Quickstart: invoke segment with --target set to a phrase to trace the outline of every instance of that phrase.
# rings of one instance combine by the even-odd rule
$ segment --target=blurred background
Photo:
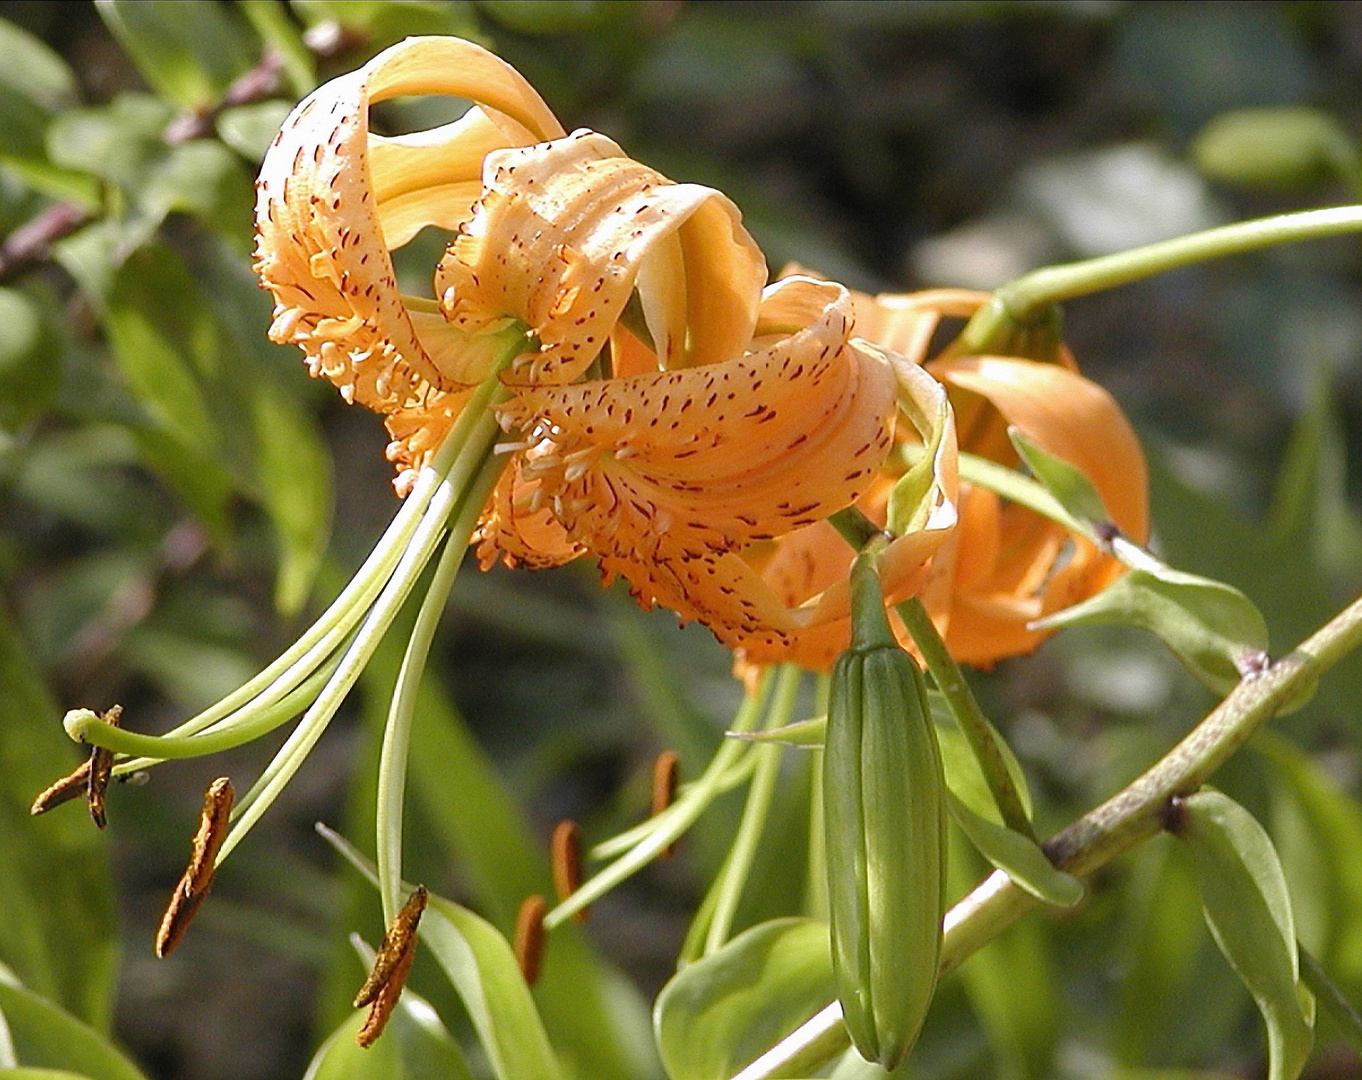
[[[344,934],[381,935],[376,900],[312,832],[321,819],[371,848],[375,745],[402,642],[384,651],[295,782],[230,861],[183,947],[165,962],[150,955],[156,921],[183,866],[204,785],[225,772],[244,790],[283,736],[223,756],[156,769],[149,783],[111,792],[108,835],[96,835],[76,806],[31,823],[31,796],[79,759],[59,728],[64,709],[124,704],[126,725],[160,732],[234,688],[286,645],[366,554],[396,508],[380,422],[307,378],[297,353],[266,342],[270,304],[250,274],[252,179],[263,149],[296,99],[408,34],[456,33],[489,45],[527,75],[568,127],[597,128],[673,179],[715,185],[736,201],[774,270],[792,260],[866,291],[995,286],[1037,265],[1100,255],[1245,217],[1357,201],[1362,180],[1362,3],[870,2],[89,3],[0,1],[0,925],[0,957],[33,986],[120,1041],[154,1080],[266,1080],[299,1076],[363,975]],[[1066,337],[1087,374],[1112,390],[1138,427],[1151,462],[1156,545],[1175,567],[1229,580],[1260,604],[1280,653],[1324,620],[1362,581],[1357,459],[1362,442],[1362,257],[1354,239],[1303,244],[1185,270],[1066,306]],[[640,611],[579,564],[553,573],[465,572],[457,583],[428,679],[413,766],[409,873],[508,929],[521,897],[543,887],[548,833],[565,816],[598,841],[644,814],[651,757],[669,745],[693,776],[712,753],[739,697],[725,654],[704,630]],[[910,1073],[916,1077],[1256,1076],[1265,1074],[1257,1014],[1206,934],[1187,866],[1157,842],[1102,873],[1076,913],[1028,919],[945,984]],[[1213,704],[1152,638],[1086,629],[978,677],[979,693],[1027,766],[1044,830],[1057,828],[1133,777]],[[1296,896],[1301,936],[1348,991],[1362,992],[1362,820],[1356,804],[1362,666],[1352,660],[1219,780],[1273,828]],[[612,987],[621,1039],[647,1038],[647,1003],[669,976],[690,915],[722,857],[741,803],[730,798],[680,848],[599,905],[542,994],[571,1002],[570,974],[588,963]],[[740,924],[799,910],[803,889],[807,763],[793,752]],[[376,131],[428,128],[461,112],[447,102],[402,101],[375,111]],[[445,239],[429,229],[399,254],[404,290],[423,294]],[[1362,1077],[1362,1064],[1324,1031],[1310,1077]],[[419,966],[414,981],[459,1033],[458,1005],[436,972]],[[644,1049],[622,1064],[580,1075],[650,1075]]]

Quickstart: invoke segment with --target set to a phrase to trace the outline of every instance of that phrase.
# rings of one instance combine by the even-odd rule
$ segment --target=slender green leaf
[[[1068,513],[1078,520],[1101,526],[1110,523],[1110,517],[1096,488],[1086,475],[1070,463],[1046,451],[1030,440],[1017,427],[1009,427],[1008,435],[1019,454],[1037,480],[1055,497]]]
[[[229,15],[225,5],[184,0],[97,0],[97,8],[108,26],[131,57],[148,84],[161,95],[186,109],[199,110],[215,105],[232,82],[252,66],[254,47],[249,30]]]
[[[493,763],[475,740],[446,692],[428,675],[418,693],[408,779],[411,803],[418,811],[412,829],[426,828],[423,847],[442,863],[455,864],[479,906],[504,933],[511,933],[520,903],[529,894],[551,895],[552,881],[544,848],[533,841],[522,813],[504,790]],[[553,931],[546,961],[534,993],[552,1042],[561,1059],[584,1080],[637,1080],[657,1074],[645,1003],[627,979],[600,958],[574,924]],[[365,671],[366,697],[374,703],[370,715],[375,738],[381,730],[401,654],[402,634],[393,631]]]
[[[54,331],[45,324],[43,307],[36,298],[16,289],[0,288],[0,427],[15,429],[37,414],[56,394],[61,382],[61,343]]]
[[[11,22],[0,20],[0,83],[23,95],[48,112],[56,112],[74,105],[78,99],[77,83],[74,74],[64,60],[45,43]]]
[[[161,132],[173,116],[173,110],[157,97],[140,93],[122,93],[110,105],[76,108],[53,119],[46,136],[47,151],[54,164],[102,177],[133,195],[138,191],[150,167],[170,152],[160,138]]]
[[[1298,937],[1353,994],[1362,993],[1362,865],[1355,856],[1362,848],[1362,808],[1301,750],[1269,730],[1258,734],[1250,745],[1267,760],[1272,809],[1272,830],[1292,897]]]
[[[304,1076],[304,1080],[473,1080],[473,1074],[462,1051],[447,1030],[430,1004],[409,989],[405,989],[380,1038],[368,1048],[361,1048],[356,1041],[356,1036],[366,1017],[366,1011],[358,1011],[344,1021],[325,1041],[314,1056]]]
[[[1035,841],[978,814],[952,794],[949,799],[951,813],[972,844],[992,865],[1008,874],[1017,884],[1040,900],[1061,907],[1070,907],[1078,903],[1084,895],[1084,885],[1078,878],[1055,868]]]
[[[0,972],[0,1009],[8,1025],[17,1058],[22,1066],[49,1069],[68,1070],[94,1080],[145,1080],[141,1072],[120,1052],[96,1031],[25,987],[5,979]]]
[[[289,103],[278,101],[266,101],[252,104],[230,107],[219,115],[217,124],[219,135],[226,144],[249,161],[258,165],[291,109]]]
[[[785,917],[752,927],[711,955],[687,966],[664,987],[654,1008],[654,1027],[663,1062],[670,1080],[725,1080],[822,1008],[836,994],[826,922]]]
[[[98,187],[93,178],[51,162],[46,153],[46,132],[53,115],[73,106],[78,100],[75,78],[66,63],[44,43],[13,24],[0,19],[0,117],[0,158],[31,188],[53,198],[72,200],[91,210],[98,204]]]
[[[117,950],[112,889],[104,843],[79,805],[62,807],[37,820],[29,815],[30,802],[46,786],[75,767],[80,757],[62,731],[59,711],[24,652],[17,635],[0,610],[0,958],[28,986],[103,1031],[110,1023]]]
[[[24,1067],[11,1069],[0,1068],[0,1080],[94,1080],[86,1075],[63,1070]]]
[[[1362,522],[1348,495],[1348,448],[1341,427],[1330,364],[1318,363],[1314,369],[1309,403],[1294,429],[1277,479],[1268,526],[1273,545],[1284,551],[1307,551],[1313,555],[1313,562],[1332,581],[1352,585],[1362,567]]]
[[[1294,920],[1284,874],[1275,850],[1265,830],[1246,810],[1218,791],[1204,789],[1180,802],[1174,831],[1192,850],[1206,918],[1217,944],[1243,980],[1265,1020],[1268,1032],[1270,1080],[1294,1080],[1303,1068],[1313,1041],[1312,1024],[1301,992]]]
[[[1078,625],[1124,624],[1140,627],[1157,635],[1178,657],[1186,669],[1210,689],[1223,695],[1237,684],[1243,672],[1250,670],[1265,656],[1268,642],[1266,623],[1250,600],[1230,585],[1163,567],[1130,571],[1094,597],[1036,622],[1034,626],[1048,630]]]
[[[996,824],[1002,825],[1001,816],[982,768],[965,734],[956,722],[939,693],[930,690],[928,696],[942,759],[945,780],[952,795],[977,815]],[[1033,813],[1032,799],[1023,770],[1007,742],[990,726],[994,743],[998,747],[1028,817]]]
[[[419,927],[419,934],[459,993],[498,1080],[561,1080],[562,1075],[530,992],[507,941],[492,925],[461,906],[432,895]]]

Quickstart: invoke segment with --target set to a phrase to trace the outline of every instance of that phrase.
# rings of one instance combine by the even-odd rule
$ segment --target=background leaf
[[[786,917],[752,927],[709,956],[689,964],[669,982],[657,999],[654,1014],[657,1042],[670,1080],[724,1080],[764,1052],[833,999],[836,995],[826,922]]]
[[[1303,1012],[1297,962],[1295,928],[1286,883],[1277,855],[1263,827],[1245,810],[1220,792],[1205,789],[1181,801],[1175,834],[1188,843],[1193,854],[1206,917],[1216,941],[1253,996],[1268,1027],[1270,1080],[1294,1080],[1303,1068],[1313,1041],[1312,1023]]]
[[[60,711],[35,672],[8,618],[0,609],[0,960],[9,965],[25,984],[99,1030],[107,1031],[111,1020],[118,951],[111,880],[105,843],[77,801],[34,820],[28,812],[35,795],[76,766],[81,756],[62,732]]]

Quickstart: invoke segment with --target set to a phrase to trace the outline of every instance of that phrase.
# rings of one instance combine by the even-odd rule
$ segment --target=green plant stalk
[[[988,353],[992,343],[1018,324],[1024,324],[1049,305],[1116,287],[1188,265],[1286,243],[1362,231],[1362,206],[1353,205],[1271,216],[1215,228],[1107,256],[1036,270],[1003,285],[966,325],[959,342],[966,354]]]
[[[1362,642],[1362,597],[1349,605],[1298,647],[1262,673],[1245,679],[1175,747],[1123,790],[1053,836],[1042,847],[1056,867],[1077,876],[1088,875],[1123,852],[1161,832],[1172,799],[1195,791],[1285,704]],[[945,915],[940,974],[950,972],[1040,902],[996,870]],[[735,1075],[731,1080],[773,1080],[777,1077],[808,1075],[851,1045],[835,1001]]]
[[[463,502],[463,494],[480,468],[500,429],[492,413],[483,408],[477,411],[471,434],[465,440],[383,590],[364,619],[330,680],[253,786],[233,810],[233,826],[222,846],[216,862],[220,865],[287,784],[311,750],[354,685],[436,549],[452,512]]]
[[[370,555],[328,608],[284,653],[240,688],[159,738],[178,739],[208,731],[256,725],[258,711],[265,710],[275,716],[274,706],[294,691],[337,651],[382,591],[459,454],[467,433],[486,407],[499,384],[493,378],[478,388],[429,466],[423,469],[407,498]],[[126,775],[173,757],[196,755],[163,753],[159,749],[146,747],[135,752],[110,746],[117,751],[147,755],[115,766],[114,775]],[[111,736],[101,728],[90,728],[87,740],[98,746]],[[201,747],[196,753],[215,752]]]
[[[896,609],[921,653],[934,682],[953,716],[968,740],[1005,825],[1014,831],[1034,840],[1035,834],[1021,798],[1009,772],[992,728],[979,706],[960,668],[951,655],[921,601],[914,597],[897,605]]]
[[[823,825],[824,812],[823,765],[824,751],[820,748],[811,750],[809,812],[809,832],[804,907],[806,915],[827,921],[829,915],[829,901],[826,884],[826,837]],[[822,673],[818,677],[815,709],[826,716],[830,697],[831,677],[829,673]]]
[[[719,878],[716,903],[705,939],[704,956],[716,952],[728,940],[734,919],[766,823],[784,748],[777,743],[755,747],[756,765],[741,820]],[[795,664],[782,664],[778,670],[770,708],[764,726],[768,729],[789,724],[795,706],[801,671]]]
[[[300,685],[272,705],[253,711],[248,719],[229,727],[193,736],[153,736],[119,728],[97,718],[76,720],[67,726],[68,734],[79,741],[111,749],[117,753],[156,756],[140,758],[126,764],[142,767],[165,760],[180,760],[219,752],[236,747],[270,732],[304,709],[314,698],[339,663],[339,657],[334,661],[316,670]]]
[[[672,806],[645,824],[650,826],[648,833],[624,854],[588,880],[578,890],[547,913],[544,920],[545,930],[551,930],[600,897],[647,864],[684,833],[716,797],[737,759],[750,748],[739,740],[724,740],[705,771]],[[763,673],[757,692],[746,695],[734,718],[732,731],[750,731],[763,714],[772,683],[770,668]]]
[[[377,779],[376,809],[377,863],[385,925],[391,924],[405,899],[401,879],[404,792],[411,730],[419,687],[433,639],[449,594],[485,504],[504,469],[508,457],[493,454],[490,440],[485,447],[486,457],[482,467],[464,497],[411,632],[394,689],[381,748]]]
[[[629,850],[659,827],[669,827],[671,808],[666,812],[645,820],[625,831],[600,842],[589,851],[589,858],[595,861],[611,858]],[[726,769],[713,782],[713,786],[708,788],[710,800],[735,788],[749,779],[756,765],[756,758],[751,752],[729,759]],[[704,779],[707,786],[711,782],[705,773],[696,780],[679,785],[676,805],[685,801],[691,791]],[[739,736],[738,732],[731,729],[725,733],[730,737]]]

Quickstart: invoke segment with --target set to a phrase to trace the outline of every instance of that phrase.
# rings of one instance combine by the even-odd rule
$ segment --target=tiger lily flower
[[[955,659],[978,667],[1033,650],[1049,633],[1031,629],[1031,622],[1101,591],[1125,570],[1119,562],[1086,539],[976,484],[960,483],[960,526],[935,555],[932,578],[920,595]],[[1080,374],[1069,350],[1061,348],[1057,365],[1003,356],[943,356],[925,363],[925,370],[944,385],[954,409],[961,450],[1014,468],[1019,460],[1006,432],[1011,425],[1041,448],[1077,467],[1096,487],[1115,526],[1140,545],[1148,539],[1148,487],[1145,461],[1133,429],[1110,394]],[[936,290],[913,295],[855,296],[858,332],[922,361],[942,317],[969,318],[988,296],[956,290]]]
[[[359,71],[329,84],[297,109],[261,169],[259,273],[277,300],[272,337],[301,345],[315,374],[332,379],[347,398],[384,414],[400,492],[407,493],[460,417],[476,387],[497,373],[507,399],[495,412],[511,436],[498,447],[510,462],[487,503],[476,536],[480,560],[549,567],[587,553],[599,557],[605,577],[624,576],[638,599],[704,621],[726,642],[753,634],[787,636],[808,616],[790,612],[735,553],[813,523],[864,494],[893,442],[895,377],[879,351],[850,345],[851,301],[847,291],[831,283],[790,280],[763,293],[766,265],[729,199],[709,188],[672,182],[591,131],[564,136],[537,96],[504,63],[465,42],[415,38],[380,55]],[[464,119],[433,132],[386,140],[368,132],[368,106],[387,97],[422,92],[459,94],[476,103]],[[429,224],[457,233],[434,273],[434,302],[401,296],[389,252]],[[639,315],[625,318],[635,296]]]

